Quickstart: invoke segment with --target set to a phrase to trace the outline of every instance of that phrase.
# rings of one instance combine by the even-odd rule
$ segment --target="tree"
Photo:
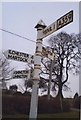
[[[25,79],[24,86],[26,90],[25,92],[27,92],[28,89],[32,89],[33,81],[32,82],[33,75],[33,71],[34,67],[33,69],[34,65],[31,63],[27,63],[26,70],[27,71],[28,71],[27,79],[26,77]]]
[[[42,92],[43,92],[47,90],[47,83],[46,85],[47,82],[44,78],[40,77],[39,88],[40,89],[42,89],[41,93]],[[25,85],[26,91],[24,92],[28,92],[29,91],[32,90],[33,82],[32,78],[28,79],[30,80],[25,80],[24,87]],[[27,90],[28,90],[28,91],[27,91]]]
[[[74,72],[74,73],[79,71],[79,59],[81,59],[80,54],[81,56],[81,34],[75,35],[76,34],[71,34],[71,35],[64,32],[60,32],[62,33],[58,33],[56,36],[52,36],[48,41],[51,47],[52,49],[53,47],[53,51],[55,55],[55,58],[53,62],[52,69],[52,76],[53,82],[54,82],[57,87],[58,85],[58,91],[57,98],[58,96],[62,98],[63,98],[63,92],[62,94],[63,87],[68,88],[66,84],[68,80],[69,74],[69,70],[73,70]],[[48,64],[43,62],[44,65],[47,71],[49,71],[50,63],[49,61]],[[44,74],[44,71],[43,72]]]
[[[53,72],[52,69],[54,61],[51,60],[47,58],[43,57],[41,60],[43,67],[42,68],[44,69],[41,69],[41,75],[44,75],[44,78],[42,78],[43,83],[42,81],[43,85],[42,84],[43,91],[47,91],[48,96],[48,100],[50,100],[50,91],[51,91],[55,92],[53,93],[56,94],[56,84],[55,77],[56,77]]]
[[[0,81],[2,85],[2,89],[5,89],[6,87],[6,81],[13,79],[12,78],[12,74],[14,69],[12,68],[10,68],[10,63],[6,58],[3,53],[0,55]]]
[[[26,90],[25,92],[31,91],[32,90],[33,82],[32,77],[33,79],[34,71],[34,64],[30,63],[27,63],[26,70],[28,71],[28,75],[27,78],[25,78],[24,86]],[[43,77],[40,76],[39,89],[43,89],[43,93],[47,88],[46,82]]]

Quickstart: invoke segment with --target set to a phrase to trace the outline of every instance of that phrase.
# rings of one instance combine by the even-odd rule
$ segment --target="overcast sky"
[[[37,2],[39,3],[34,2],[28,3],[30,2],[15,2],[11,3],[7,2],[8,3],[4,2],[6,3],[2,3],[2,28],[6,30],[10,31],[25,37],[34,41],[36,41],[36,33],[37,33],[35,28],[34,28],[38,21],[41,19],[44,21],[47,26],[54,22],[59,18],[64,15],[71,10],[73,10],[74,14],[73,18],[73,22],[71,23],[59,30],[54,33],[52,33],[56,35],[59,32],[64,31],[70,34],[73,33],[79,33],[79,3],[77,2]],[[35,50],[36,44],[35,42],[28,41],[25,39],[20,38],[16,36],[3,32],[2,33],[2,47],[3,51],[10,49],[13,49],[22,52],[31,53],[29,54],[34,54]],[[70,75],[69,82],[70,82],[69,87],[71,87],[71,91],[73,92],[65,93],[65,96],[72,96],[77,92],[79,91],[79,77],[77,76]],[[20,69],[25,68],[26,64],[27,63],[16,62],[15,61],[13,65],[15,65],[17,69]],[[46,41],[48,38],[48,37],[43,40],[43,44],[47,44]],[[1,29],[1,25],[0,27]]]

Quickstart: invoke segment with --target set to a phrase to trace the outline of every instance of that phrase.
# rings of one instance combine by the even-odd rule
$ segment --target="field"
[[[3,113],[2,120],[21,120],[19,119],[24,120],[44,120],[44,119],[48,120],[52,119],[53,120],[80,120],[80,115],[79,108],[80,102],[80,98],[75,99],[73,98],[64,98],[62,102],[62,108],[61,110],[60,102],[58,98],[53,98],[51,97],[50,101],[48,101],[47,96],[45,96],[39,97],[38,106],[38,114],[37,119],[29,119],[30,102],[31,97],[26,95],[27,96],[21,95],[14,95],[8,94],[10,95],[3,94],[2,99],[3,97],[2,101],[3,99],[2,106],[3,106],[2,113]]]
[[[68,119],[71,120],[80,120],[79,115],[80,117],[79,112],[80,111],[72,111],[63,113],[51,114],[39,114],[38,116],[38,120],[48,119],[51,120],[49,119],[56,120],[61,120],[59,119],[64,120]],[[16,120],[20,119],[24,120],[28,120],[28,115],[11,115],[7,116],[4,116],[2,120],[4,120],[13,119],[14,117],[14,120],[18,119]]]

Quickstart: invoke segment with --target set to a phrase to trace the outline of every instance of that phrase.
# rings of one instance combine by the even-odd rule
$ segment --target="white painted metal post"
[[[41,30],[45,28],[46,26],[42,20],[41,19],[35,27],[36,29],[37,27],[37,37],[36,46],[36,50],[34,58],[34,71],[33,84],[32,93],[31,100],[30,109],[30,113],[29,117],[30,119],[33,118],[36,120],[37,116],[37,112],[38,102],[38,92],[39,84],[40,76],[39,75],[41,71],[40,72],[41,66],[41,59],[42,55],[41,57],[42,53],[42,43],[41,34]]]

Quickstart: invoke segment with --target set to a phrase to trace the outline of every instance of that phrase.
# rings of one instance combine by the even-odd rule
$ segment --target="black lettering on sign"
[[[68,15],[69,21],[71,21],[73,20],[73,13],[71,13]]]
[[[16,51],[12,50],[8,50],[8,56],[6,56],[10,59],[11,59],[23,62],[28,62],[28,58],[31,57],[31,59],[34,59],[34,56],[33,55],[31,56],[28,54]]]
[[[68,19],[67,15],[66,17],[65,15],[65,21],[64,19],[65,23],[67,23]]]
[[[11,50],[9,50],[9,54],[15,55],[15,51]]]
[[[23,74],[21,75],[25,74],[24,75],[28,73],[28,71],[24,70],[20,71],[14,71],[13,75],[14,74],[18,74],[20,75]]]
[[[12,54],[8,54],[8,58],[13,59],[13,55]]]
[[[60,20],[56,23],[58,23],[58,27],[61,26],[61,20]]]
[[[52,31],[52,27],[51,26],[47,28],[48,29],[43,30],[43,34],[47,34],[48,32]]]

